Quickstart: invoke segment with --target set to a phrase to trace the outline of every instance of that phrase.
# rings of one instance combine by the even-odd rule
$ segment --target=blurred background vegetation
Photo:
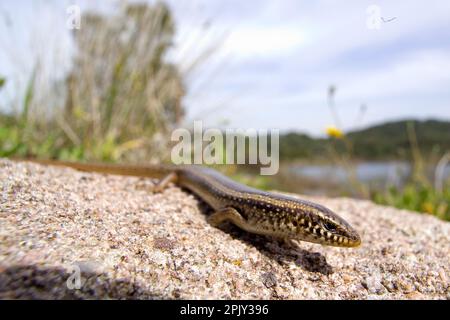
[[[96,12],[84,12],[82,18],[83,28],[72,32],[76,53],[73,58],[73,66],[64,79],[52,84],[54,99],[39,100],[36,93],[42,90],[43,81],[39,79],[40,62],[35,60],[35,67],[29,77],[24,94],[17,107],[0,109],[0,157],[32,157],[79,161],[128,162],[166,162],[170,160],[170,132],[184,123],[185,111],[186,78],[177,65],[167,61],[166,56],[174,41],[176,23],[168,6],[162,3],[150,4],[131,3],[122,7],[117,14],[103,14]],[[450,220],[450,189],[448,164],[450,160],[450,123],[436,120],[422,121],[409,120],[386,123],[354,132],[343,132],[336,115],[334,126],[327,129],[327,138],[314,138],[299,132],[286,132],[280,138],[281,170],[275,177],[257,176],[257,168],[248,166],[233,166],[220,169],[242,182],[264,189],[277,189],[291,192],[337,196],[348,196],[372,200],[378,203],[435,215],[441,219]],[[331,85],[328,92],[329,107],[335,115],[334,95],[337,88]],[[6,82],[15,80],[0,77],[0,94]],[[209,55],[206,53],[192,65],[200,64]],[[367,107],[361,105],[361,118]]]
[[[154,158],[160,160],[167,152],[166,146],[168,133],[179,123],[183,116],[182,99],[184,95],[183,80],[176,67],[163,59],[172,44],[175,26],[169,8],[161,3],[152,6],[141,4],[131,4],[124,7],[115,15],[104,15],[92,12],[83,15],[83,31],[74,29],[72,34],[76,48],[72,69],[64,80],[53,85],[64,93],[62,104],[52,107],[40,104],[35,94],[41,89],[42,83],[36,80],[37,67],[30,76],[22,105],[14,114],[1,114],[2,128],[0,134],[1,143],[0,155],[5,157],[14,155],[24,157],[31,156],[73,160],[91,160],[114,161],[130,159],[138,160]]]

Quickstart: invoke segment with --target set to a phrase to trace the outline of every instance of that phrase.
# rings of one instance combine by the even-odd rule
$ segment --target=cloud
[[[256,56],[269,56],[275,59],[280,54],[285,54],[299,47],[304,41],[304,36],[301,30],[297,28],[290,28],[286,26],[276,26],[272,27],[260,26],[258,27],[255,26],[251,27],[242,28],[231,33],[231,35],[225,40],[224,49],[241,58],[252,58]]]
[[[231,54],[227,57],[232,61],[214,82],[207,83],[200,98],[189,100],[197,114],[201,111],[228,100],[228,104],[214,115],[219,119],[229,118],[232,125],[306,129],[310,133],[319,134],[330,121],[326,105],[326,90],[331,83],[338,86],[337,101],[343,118],[355,119],[361,103],[367,103],[370,107],[367,123],[403,117],[419,117],[432,116],[450,119],[450,47],[446,39],[450,38],[450,1],[413,1],[405,2],[377,1],[382,17],[386,19],[397,18],[387,23],[383,22],[379,31],[367,28],[368,14],[366,10],[373,1],[319,2],[300,2],[291,0],[282,2],[268,1],[252,1],[255,10],[240,10],[239,6],[228,6],[222,16],[217,14],[216,26],[233,26],[231,36],[222,48]],[[346,121],[348,130],[357,125],[354,121]],[[207,2],[212,8],[217,2]],[[252,122],[246,121],[244,117],[251,117]]]

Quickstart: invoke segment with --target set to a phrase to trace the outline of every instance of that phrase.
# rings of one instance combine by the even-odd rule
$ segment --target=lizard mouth
[[[348,236],[341,236],[341,237],[337,239],[339,240],[332,242],[336,245],[340,247],[357,247],[361,245],[361,239],[359,235],[355,232]]]
[[[361,244],[361,238],[360,240],[359,235],[357,239],[355,239],[349,240],[348,247],[359,247]]]
[[[351,232],[353,233],[343,235],[341,234],[336,234],[338,233],[333,234],[329,233],[324,236],[319,236],[315,239],[316,241],[315,242],[325,245],[333,246],[338,247],[349,247],[347,248],[357,247],[361,245],[361,239],[359,235],[356,231]]]

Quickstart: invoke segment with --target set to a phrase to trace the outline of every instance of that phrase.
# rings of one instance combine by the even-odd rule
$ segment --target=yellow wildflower
[[[329,137],[333,137],[339,139],[343,137],[344,136],[343,132],[339,129],[335,127],[331,126],[327,128],[326,131]]]

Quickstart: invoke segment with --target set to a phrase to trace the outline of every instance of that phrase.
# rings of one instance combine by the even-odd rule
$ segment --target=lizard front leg
[[[175,172],[171,172],[162,179],[153,187],[151,191],[154,193],[159,193],[166,189],[170,183],[175,183],[175,185],[178,181],[178,176]]]
[[[229,221],[231,222],[240,228],[244,230],[248,231],[248,226],[247,222],[239,212],[235,208],[231,207],[226,207],[216,211],[207,218],[207,222],[213,226],[216,227],[218,226],[225,221]]]

